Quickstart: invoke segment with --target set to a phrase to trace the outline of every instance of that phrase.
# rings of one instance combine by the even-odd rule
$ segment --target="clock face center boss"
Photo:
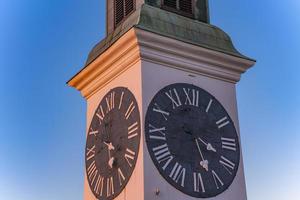
[[[198,87],[190,84],[180,83],[176,83],[168,86],[159,91],[152,100],[148,108],[145,121],[145,131],[147,147],[151,157],[156,167],[165,180],[177,189],[186,194],[194,197],[203,198],[207,198],[217,196],[226,190],[232,183],[236,175],[239,166],[240,156],[239,139],[233,122],[221,103],[213,95]]]
[[[86,174],[90,188],[96,198],[100,200],[107,200],[114,199],[124,189],[130,178],[133,172],[137,159],[139,148],[141,128],[140,127],[140,114],[136,100],[133,94],[126,88],[119,87],[111,90],[104,96],[96,110],[91,122],[87,135],[86,148]]]

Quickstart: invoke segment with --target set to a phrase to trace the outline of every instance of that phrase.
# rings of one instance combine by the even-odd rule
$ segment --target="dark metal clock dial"
[[[145,121],[145,131],[147,147],[151,157],[156,167],[162,176],[173,186],[182,192],[188,195],[199,198],[207,198],[217,196],[226,190],[232,183],[236,175],[238,169],[240,158],[240,154],[239,139],[233,122],[221,103],[213,95],[198,87],[190,84],[182,83],[176,83],[168,86],[159,91],[152,100],[148,108]]]
[[[137,159],[139,148],[141,130],[140,125],[140,115],[137,102],[134,96],[127,88],[119,87],[113,89],[104,96],[96,110],[91,122],[87,135],[85,158],[86,166],[86,175],[91,190],[97,199],[102,200],[109,200],[113,199],[120,194],[128,182],[133,172]]]

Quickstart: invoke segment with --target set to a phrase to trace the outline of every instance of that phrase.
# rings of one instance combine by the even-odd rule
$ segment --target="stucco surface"
[[[150,62],[142,62],[142,71],[143,111],[143,118],[145,118],[147,108],[154,95],[161,89],[167,85],[175,83],[188,83],[193,84],[204,89],[216,97],[222,104],[232,119],[239,135],[240,135],[236,99],[236,91],[235,84],[222,81],[199,75],[189,73]],[[146,146],[145,141],[144,142],[143,154],[144,156],[144,172],[145,180],[144,184],[145,194],[145,200],[151,200],[155,199],[166,200],[194,200],[198,199],[188,196],[174,188],[163,179],[156,168],[151,159]],[[242,154],[241,156],[239,168],[235,179],[230,187],[223,193],[213,198],[208,198],[208,200],[246,200],[246,188],[244,174]],[[154,192],[157,188],[161,191],[159,196],[155,196]]]

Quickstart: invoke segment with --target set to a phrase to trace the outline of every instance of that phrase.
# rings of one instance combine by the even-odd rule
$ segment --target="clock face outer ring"
[[[141,132],[141,127],[139,107],[134,95],[128,88],[122,87],[117,87],[112,89],[103,97],[94,113],[87,135],[85,154],[86,176],[89,187],[91,191],[98,200],[113,200],[121,193],[128,183],[133,173],[138,158]],[[106,127],[112,127],[110,134],[112,138],[108,139],[114,144],[115,152],[110,152],[111,156],[121,160],[116,161],[118,167],[116,168],[108,169],[107,158],[103,159],[108,153],[108,147],[103,144],[107,139],[107,136],[99,136],[99,138],[89,135],[92,130],[95,131],[103,132],[104,124],[109,122],[113,125],[106,125]],[[95,156],[96,168],[103,179],[103,195],[97,194],[93,188],[95,188],[95,182],[99,176],[93,180],[89,180],[88,173],[89,168],[91,165],[91,161],[88,161],[88,153],[92,145],[96,145],[96,152]],[[107,177],[111,177],[114,176],[114,193],[107,197]],[[96,116],[101,112],[100,107],[101,105],[104,112],[104,117],[101,125],[99,125],[99,117]],[[125,157],[128,148],[133,153],[128,155],[133,157],[129,160],[131,167],[125,159],[120,159]],[[122,172],[125,177],[124,181],[116,169],[121,168],[124,167]],[[131,133],[133,137],[129,139],[129,128],[132,124],[136,125],[130,130],[135,130]],[[114,108],[106,112],[109,104],[113,102],[114,104]],[[114,92],[114,98],[112,101],[111,98]],[[121,187],[119,184],[121,179],[122,184]],[[127,114],[128,118],[123,116]],[[109,99],[108,103],[106,99]]]
[[[193,197],[200,198],[211,198],[219,195],[228,189],[234,180],[238,171],[240,162],[240,156],[239,137],[236,130],[233,122],[229,115],[221,103],[212,95],[210,93],[199,87],[191,84],[183,83],[175,83],[165,87],[155,94],[148,107],[145,119],[145,138],[147,146],[148,151],[153,162],[162,177],[170,184],[175,188],[185,194]],[[158,163],[158,161],[154,153],[153,148],[160,146],[162,143],[150,139],[150,128],[154,129],[148,125],[151,124],[156,123],[156,128],[160,128],[165,125],[168,127],[164,118],[166,117],[161,114],[153,112],[153,107],[158,108],[154,105],[159,105],[161,110],[169,112],[170,116],[175,113],[169,108],[172,107],[172,102],[166,97],[166,93],[174,89],[174,88],[178,91],[182,90],[183,88],[187,88],[194,89],[199,91],[199,103],[201,106],[201,98],[203,97],[207,99],[210,98],[217,104],[218,108],[223,114],[226,113],[229,122],[231,127],[231,135],[234,135],[235,139],[237,142],[235,147],[236,149],[236,154],[231,157],[235,157],[235,167],[230,179],[225,186],[224,185],[221,189],[217,189],[209,193],[194,192],[191,188],[186,190],[173,180],[171,179],[170,174],[171,169],[164,171],[162,168],[162,164]],[[182,100],[182,104],[183,108],[188,109],[191,107],[188,105],[184,105],[184,100]],[[174,133],[168,133],[168,130],[166,128],[166,135],[168,134],[172,135]],[[174,169],[174,162],[172,167],[168,166],[169,168]],[[178,92],[180,98],[183,96]],[[216,187],[212,185],[212,180],[210,187]],[[221,149],[220,144],[217,149]],[[172,155],[172,149],[169,149],[171,153]],[[164,165],[167,162],[163,162]],[[176,122],[172,124],[177,124]],[[170,162],[172,163],[174,159]],[[202,169],[201,173],[204,171]],[[167,141],[168,147],[169,145]]]

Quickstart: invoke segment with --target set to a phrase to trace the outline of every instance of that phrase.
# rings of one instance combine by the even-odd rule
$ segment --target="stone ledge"
[[[254,65],[255,61],[230,55],[224,53],[201,47],[163,36],[137,28],[133,28],[99,56],[92,62],[84,68],[68,82],[68,85],[73,87],[80,91],[85,98],[88,98],[123,72],[138,62],[145,61],[162,65],[164,67],[168,67],[221,80],[233,83],[239,82],[242,73],[243,73],[253,65]]]

